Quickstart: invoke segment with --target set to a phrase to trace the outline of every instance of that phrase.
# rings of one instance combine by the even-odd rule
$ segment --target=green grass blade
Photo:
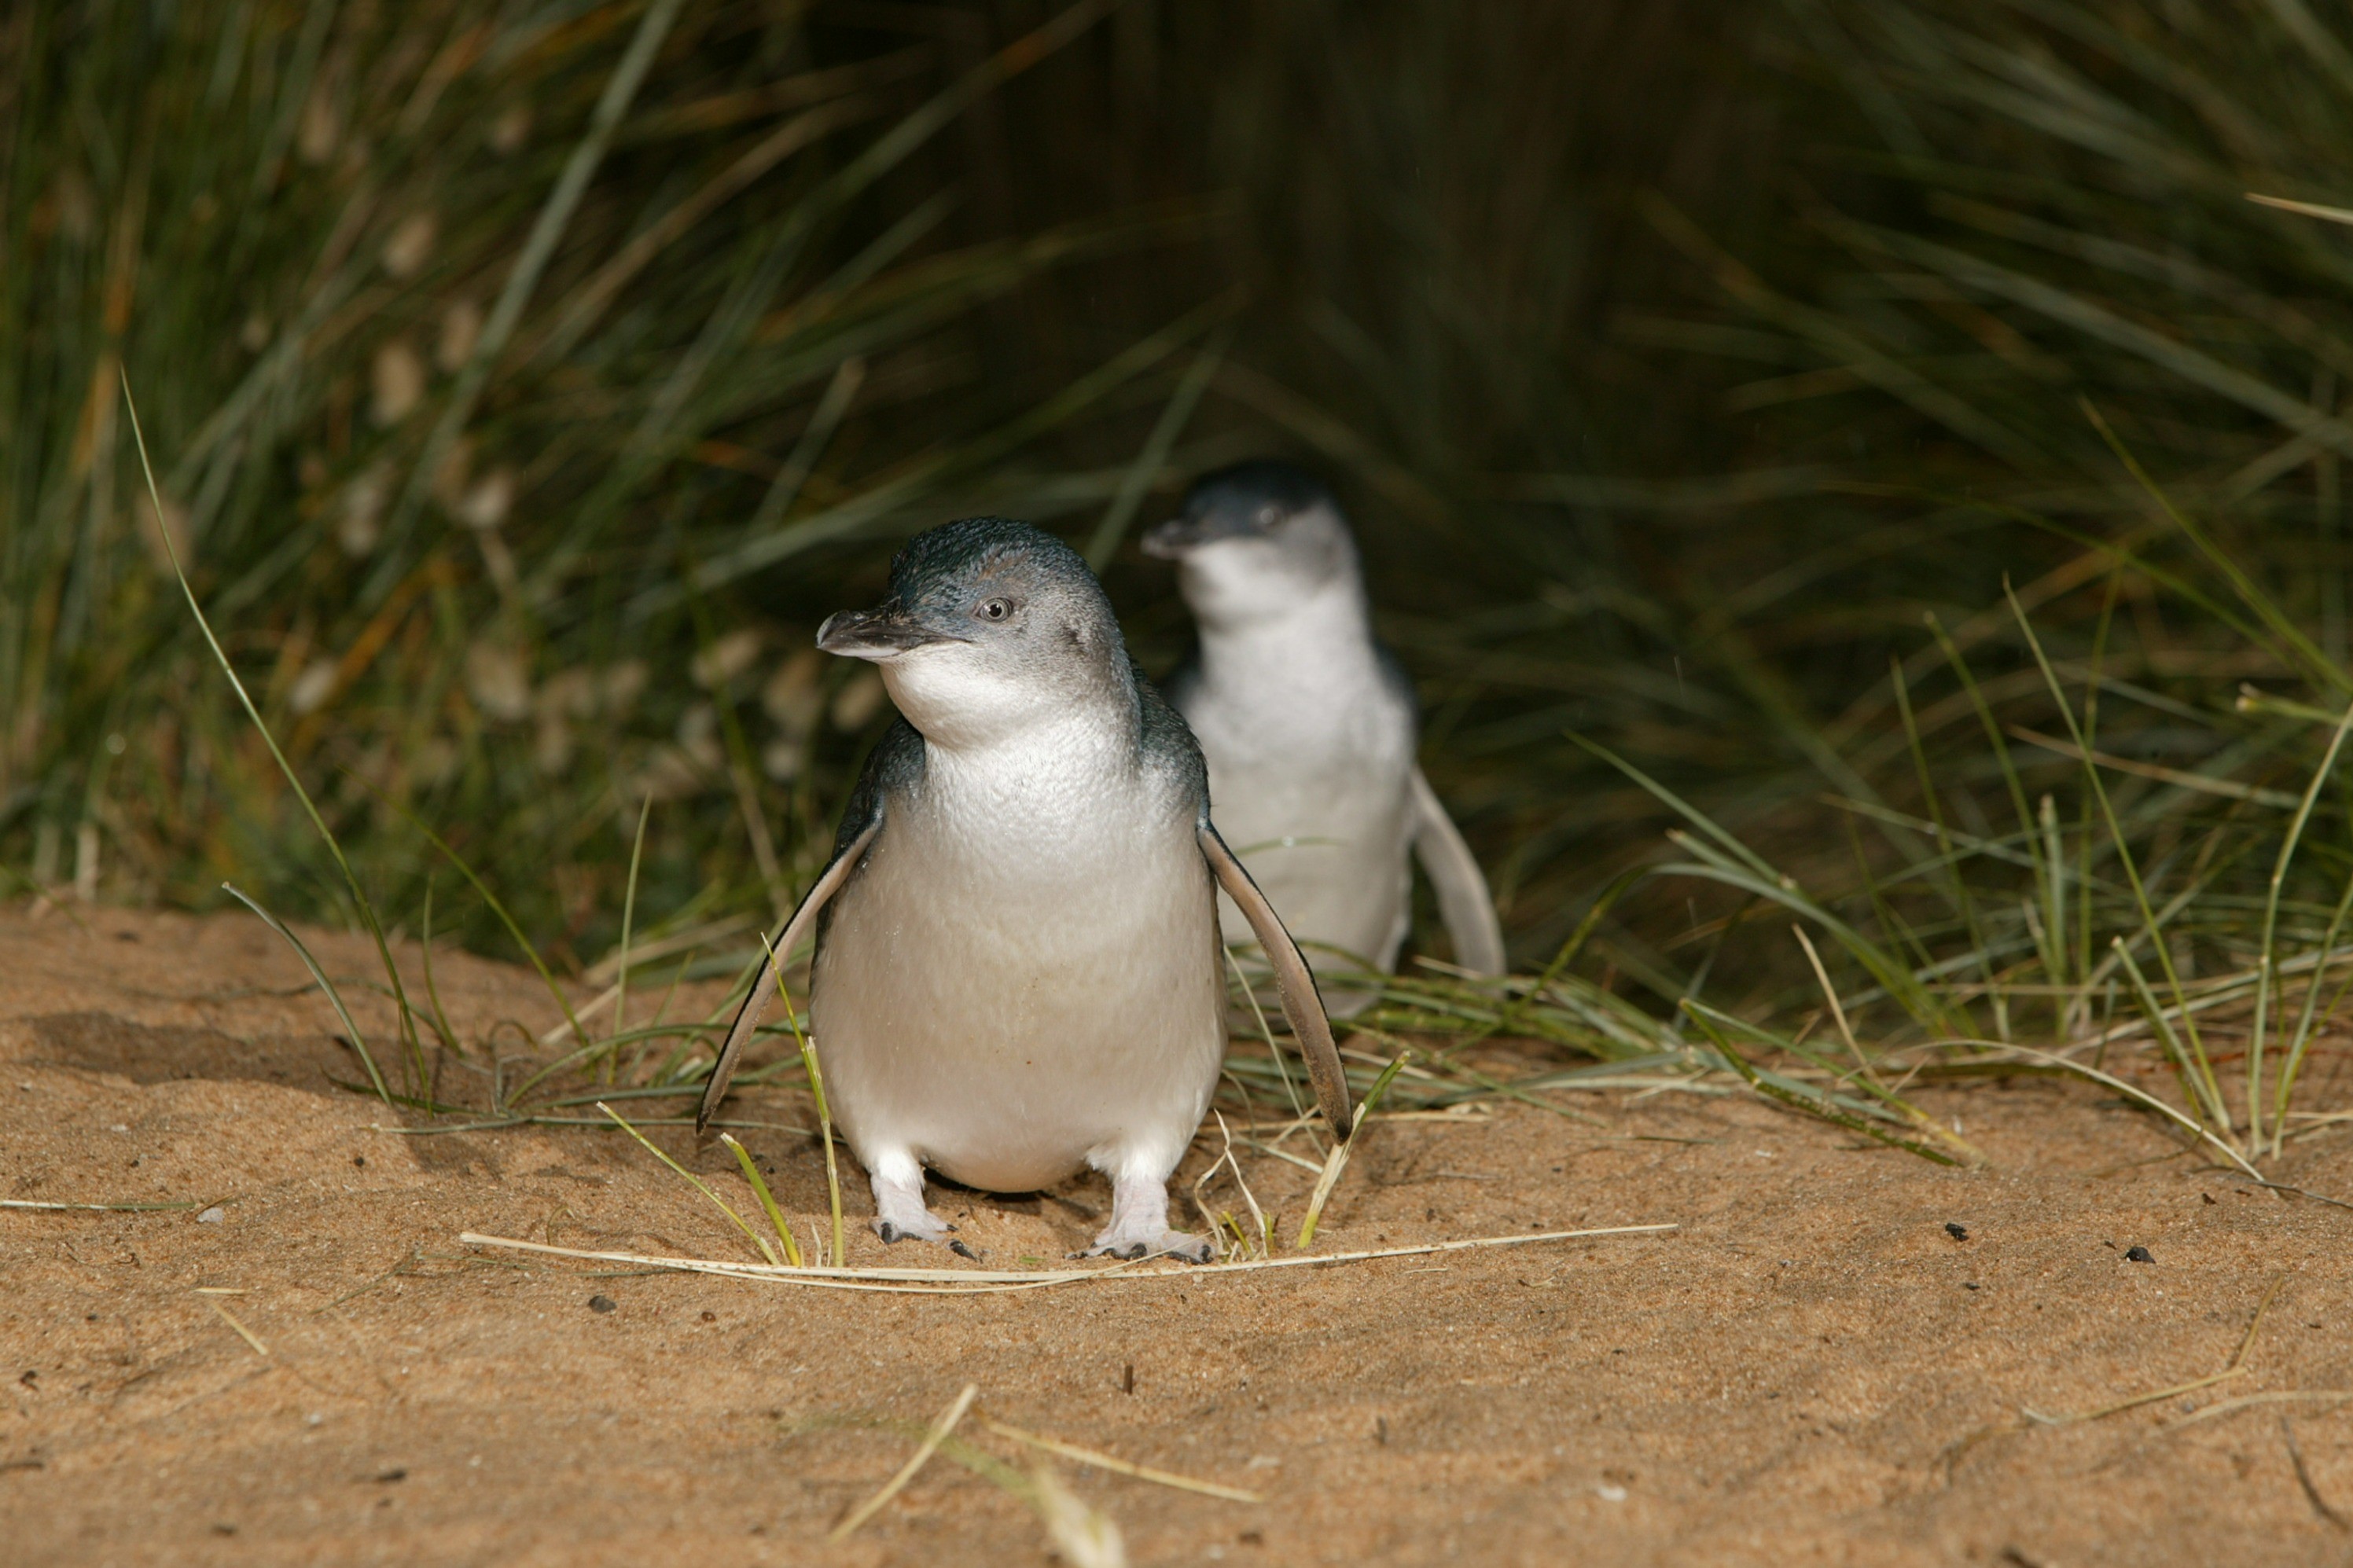
[[[786,1260],[790,1267],[803,1267],[804,1260],[796,1238],[762,1173],[748,1151],[730,1133],[723,1132],[719,1140],[730,1148],[770,1220],[783,1248]]]
[[[1606,884],[1541,973],[1489,1023],[1446,1049],[1449,1057],[1497,1035],[1508,1035],[1575,961],[1612,906],[1630,889],[1652,873],[1650,867],[1634,867],[1620,873]]]
[[[423,974],[431,1021],[445,1047],[460,1056],[464,1053],[449,1023],[438,994],[432,960],[432,918],[434,882],[428,874],[424,908],[420,949]]]
[[[2220,571],[2236,594],[2317,681],[2343,695],[2353,694],[2353,679],[2314,643],[2271,596],[2263,593],[2235,558],[2219,548],[2210,536],[2180,511],[2165,490],[2158,486],[2088,398],[2078,400],[2080,407],[2134,479],[2173,524]],[[2311,411],[2300,403],[2292,404],[2295,411],[2309,418]],[[2345,428],[2338,421],[2327,421],[2340,433]]]
[[[1843,1110],[1820,1092],[1764,1074],[1746,1060],[1715,1020],[1723,1016],[1694,1003],[1685,1003],[1684,1011],[1711,1040],[1727,1066],[1759,1095],[1874,1141],[1896,1147],[1936,1163],[1958,1166],[1960,1162],[1944,1152],[1889,1131],[1864,1117]]]
[[[1891,658],[1891,682],[1919,789],[1933,825],[1933,836],[1942,857],[1948,901],[1963,920],[1995,1019],[1997,1036],[2007,1038],[2010,1032],[2007,1001],[1998,983],[1976,898],[1960,869],[1953,836],[1926,752],[1901,659]]]
[[[568,1000],[537,949],[507,908],[465,859],[424,821],[397,802],[384,801],[429,841],[463,875],[507,930],[539,976],[569,1026],[574,1038],[586,1042],[589,1037],[575,1016]]]
[[[2257,963],[2258,981],[2249,1045],[2247,1099],[2249,1152],[2259,1152],[2263,1142],[2263,1072],[2269,1005],[2277,963],[2276,935],[2279,907],[2289,867],[2324,786],[2328,783],[2349,731],[2353,731],[2353,705],[2348,705],[2344,718],[2337,724],[2285,835],[2267,885]]]
[[[291,946],[328,998],[368,1073],[371,1089],[388,1106],[394,1099],[375,1061],[363,1034],[336,988],[304,942],[288,927],[252,899],[229,883],[222,883],[222,889],[246,906]]]
[[[644,841],[652,799],[650,793],[641,800],[641,808],[634,834],[626,886],[613,1020],[610,1033],[617,1042],[625,1031],[634,918]],[[608,1053],[603,1065],[603,1073],[608,1084],[614,1079],[614,1054]]]
[[[832,1121],[815,1040],[801,1028],[781,967],[782,957],[764,936],[761,942],[765,962],[775,973],[778,996],[800,1054],[812,1099],[819,1121],[819,1137],[826,1167],[831,1231],[831,1263],[838,1267],[847,1264],[845,1230],[839,1175],[832,1132]]]
[[[1573,731],[1564,731],[1565,737],[1591,754],[1612,766],[1684,818],[1757,877],[1795,892],[1798,884],[1782,874],[1714,820],[1646,773],[1606,747]]]
[[[1962,1162],[1978,1166],[1989,1163],[1984,1154],[1959,1134],[1942,1125],[1921,1108],[1877,1082],[1859,1058],[1854,1071],[1844,1068],[1794,1038],[1696,1002],[1689,1005],[1713,1021],[1721,1031],[1739,1031],[1797,1058],[1831,1076],[1836,1082],[1862,1091],[1912,1127],[1957,1151]],[[1792,1090],[1809,1091],[1809,1087],[1784,1080]],[[1772,1076],[1758,1070],[1759,1079],[1770,1079]]]
[[[2200,1072],[2171,1026],[2168,1015],[2151,989],[2144,974],[2121,937],[2112,939],[2114,950],[2121,963],[2141,1010],[2159,1039],[2166,1058],[2175,1069],[2187,1100],[2226,1133],[2231,1131],[2230,1121],[2220,1104],[2219,1088]],[[2182,1011],[2185,1020],[2189,1016],[2185,1004]]]
[[[427,1080],[421,1046],[384,929],[337,839],[259,711],[196,600],[169,529],[162,522],[167,514],[153,476],[152,463],[126,372],[121,380],[124,401],[153,511],[153,518],[181,593],[216,664],[229,682],[242,706],[333,859],[377,949],[378,956],[395,994],[399,1029],[411,1055],[413,1070],[420,1086]],[[371,1078],[381,1081],[371,1063]]]
[[[772,1265],[779,1264],[778,1253],[765,1239],[757,1235],[744,1219],[710,1187],[645,1137],[638,1130],[601,1100],[595,1105],[596,1109],[631,1136],[638,1143],[709,1199],[757,1248],[765,1261]]]
[[[2145,929],[2179,1009],[2190,1055],[2193,1059],[2211,1112],[2227,1135],[2233,1131],[2168,947],[2163,939],[2137,862],[2096,767],[2087,761],[2084,770],[2105,818],[2120,865],[2125,869]],[[2007,581],[2004,588],[2016,619],[2078,751],[2087,758],[2092,754],[2069,702],[2039,638]]]
[[[1089,566],[1100,575],[1113,560],[1145,495],[1225,358],[1233,335],[1232,326],[1223,326],[1196,355],[1162,412],[1145,443],[1125,474],[1110,507],[1093,531],[1083,552]]]

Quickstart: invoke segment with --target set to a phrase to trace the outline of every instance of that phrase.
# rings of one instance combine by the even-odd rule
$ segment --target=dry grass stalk
[[[1327,1156],[1314,1190],[1294,1244],[1297,1249],[1303,1250],[1312,1244],[1324,1208],[1352,1155],[1354,1145],[1366,1125],[1368,1115],[1406,1065],[1406,1058],[1401,1055],[1388,1064],[1364,1100],[1362,1109],[1347,1137],[1335,1144]]]
[[[0,1201],[0,1210],[58,1212],[136,1212],[179,1211],[209,1206],[206,1201],[138,1203],[82,1203],[10,1199]]]
[[[638,1143],[700,1192],[731,1221],[759,1250],[771,1264],[780,1264],[781,1260],[774,1248],[752,1229],[748,1223],[703,1182],[648,1140],[632,1125],[600,1100],[596,1108],[631,1136]]]
[[[1662,1234],[1679,1229],[1677,1223],[1665,1223],[1494,1237],[1321,1256],[1297,1256],[1195,1266],[1145,1267],[1151,1259],[1090,1269],[1018,1270],[888,1268],[794,1268],[571,1248],[465,1231],[458,1238],[461,1245],[496,1247],[577,1259],[706,1274],[753,1280],[842,1289],[950,1294],[1035,1289],[1130,1279],[1176,1280],[1285,1268],[1343,1266],[1381,1259],[1612,1237]]]
[[[1123,1536],[1113,1521],[1073,1494],[1050,1467],[1041,1460],[1030,1471],[1031,1503],[1060,1556],[1073,1568],[1127,1568],[1128,1561]]]
[[[1033,1433],[983,1415],[980,1424],[988,1431],[1030,1447],[1105,1470],[1173,1489],[1239,1502],[1255,1504],[1266,1501],[1261,1494],[1217,1483],[1205,1481],[1124,1460],[1103,1452]]]
[[[244,1340],[258,1356],[266,1358],[270,1354],[267,1345],[215,1298],[208,1295],[204,1298],[206,1305],[229,1327]]]
[[[2163,1430],[2169,1433],[2248,1409],[2272,1405],[2310,1403],[2329,1404],[2332,1407],[2353,1403],[2353,1390],[2339,1389],[2274,1391],[2240,1396],[2217,1402],[2167,1424]]]
[[[2246,1331],[2229,1363],[2220,1371],[2208,1376],[2135,1396],[2088,1411],[2061,1415],[2043,1415],[2030,1408],[2021,1411],[2029,1422],[2039,1426],[2054,1426],[2084,1423],[2185,1394],[2246,1374],[2251,1370],[2246,1363],[2264,1314],[2288,1278],[2284,1275],[2275,1279],[2257,1305]]]
[[[828,1541],[839,1542],[848,1537],[892,1500],[915,1477],[964,1417],[978,1394],[977,1384],[967,1384],[948,1408],[944,1411],[904,1465],[884,1486],[842,1521],[828,1535]]]

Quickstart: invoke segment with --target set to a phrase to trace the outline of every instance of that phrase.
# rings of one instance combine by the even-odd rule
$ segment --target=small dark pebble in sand
[[[1947,1222],[1942,1228],[1957,1242],[1966,1242],[1968,1238],[1968,1233],[1964,1226],[1954,1222]]]
[[[2154,1263],[2154,1257],[2145,1246],[2134,1246],[2126,1250],[2125,1257],[2127,1261],[2145,1263]]]
[[[617,1304],[608,1297],[600,1294],[590,1297],[587,1305],[591,1310],[597,1313],[610,1313],[616,1310]]]
[[[1975,1291],[1981,1289],[1980,1285],[1976,1281],[1964,1282],[1963,1288],[1968,1290]]]
[[[708,1310],[701,1311],[700,1321],[706,1323],[715,1322],[717,1319],[716,1312]]]

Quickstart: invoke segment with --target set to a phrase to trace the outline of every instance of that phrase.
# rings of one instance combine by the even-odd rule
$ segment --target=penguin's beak
[[[1170,560],[1179,559],[1198,542],[1198,525],[1194,520],[1181,517],[1164,521],[1148,531],[1139,542],[1145,555]]]
[[[912,649],[936,644],[971,640],[922,624],[900,605],[887,605],[871,612],[844,611],[829,616],[819,627],[816,641],[819,649],[840,656],[879,661],[892,658]]]
[[[1239,517],[1229,510],[1221,509],[1200,514],[1186,514],[1168,520],[1150,530],[1140,542],[1144,553],[1162,559],[1179,560],[1196,549],[1226,539],[1243,536],[1258,531],[1246,516]]]

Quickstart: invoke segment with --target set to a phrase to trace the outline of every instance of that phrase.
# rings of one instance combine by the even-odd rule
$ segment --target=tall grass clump
[[[808,647],[821,614],[868,595],[895,538],[951,514],[1026,514],[1087,546],[1155,668],[1185,640],[1170,584],[1131,542],[1204,467],[1271,448],[1332,475],[1362,533],[1380,626],[1421,685],[1426,764],[1492,870],[1522,975],[1482,984],[1431,963],[1381,981],[1350,1071],[1401,1110],[1709,1073],[1935,1159],[1978,1153],[1915,1103],[1921,1076],[2062,1070],[2097,1079],[2258,1169],[2320,1121],[2353,941],[2345,459],[2353,456],[2353,26],[2303,0],[1791,0],[1740,8],[1659,0],[1512,8],[1000,0],[953,6],[203,0],[172,9],[37,0],[5,23],[0,76],[0,862],[49,893],[206,904],[228,876],[275,909],[401,931],[440,874],[438,926],[533,958],[567,1015],[518,1079],[491,1062],[490,1117],[586,1117],[593,1100],[681,1094],[718,1020],[644,1009],[648,977],[737,976],[820,861],[861,744],[887,717],[878,682]],[[1231,1061],[1238,1142],[1282,1149],[1290,1074],[1271,1038]],[[450,1037],[427,973],[423,1013],[404,1004],[400,1090],[425,1105],[423,1028]],[[143,500],[114,397],[127,374],[145,418],[159,499]],[[218,679],[168,567],[175,552],[259,723]],[[1507,1069],[1489,1047],[1509,1040],[1594,1059]]]
[[[220,683],[171,577],[168,541],[258,706],[385,910],[413,910],[430,864],[409,821],[437,824],[560,963],[577,963],[613,940],[639,803],[668,802],[640,873],[663,909],[784,896],[878,707],[875,690],[820,664],[804,635],[835,591],[903,531],[1174,346],[1152,343],[1055,403],[1030,380],[982,374],[974,311],[1077,259],[1166,243],[1198,214],[1163,203],[1018,236],[960,227],[963,191],[926,151],[975,110],[1092,33],[1112,6],[1080,0],[973,54],[926,34],[822,26],[803,9],[744,4],[466,5],[211,0],[168,7],[38,0],[10,12],[0,58],[0,859],[46,889],[206,905],[227,872],[278,889],[292,913],[361,916],[264,743]],[[124,373],[139,394],[162,499],[147,500],[120,414]],[[501,938],[498,917],[468,900],[442,918],[476,943]]]
[[[1737,247],[1662,197],[1648,216],[1715,291],[1717,309],[1652,334],[1752,373],[1725,407],[1765,416],[1784,458],[1814,468],[1819,501],[1759,509],[1761,528],[1800,536],[1830,512],[1904,558],[1856,607],[1893,660],[1883,679],[1810,726],[1824,801],[1852,826],[1849,868],[1773,868],[1723,835],[1691,834],[1682,871],[1737,890],[1746,910],[1779,905],[1844,952],[1833,978],[1869,1036],[1918,1047],[1947,1069],[2010,1061],[2101,1076],[2251,1167],[2328,1121],[2306,1094],[2353,975],[2353,807],[2341,768],[2353,684],[2348,670],[2340,463],[2353,449],[2345,398],[2353,307],[2347,231],[2329,220],[2353,147],[2353,34],[2295,0],[2199,6],[2075,0],[1978,5],[1928,0],[1790,0],[1763,45],[1821,129],[1787,173],[1792,221],[1775,245]]]
[[[1560,725],[1598,729],[1649,762],[1678,715],[1737,712],[1678,676],[1643,536],[1657,510],[1705,516],[1742,485],[1588,484],[1585,472],[1731,458],[1694,400],[1610,326],[1630,299],[1658,302],[1662,240],[1629,216],[1628,194],[1659,184],[1715,217],[1754,190],[1761,117],[1737,29],[1700,6],[1617,4],[1509,18],[1103,4],[940,10],[587,5],[197,4],[161,12],[51,0],[17,12],[5,54],[7,295],[0,563],[0,859],[47,890],[205,905],[231,874],[282,911],[366,922],[359,885],[397,933],[449,858],[474,895],[439,905],[442,930],[578,973],[636,918],[631,959],[740,938],[798,891],[881,701],[878,685],[809,651],[807,629],[877,571],[893,536],[949,512],[999,508],[1063,524],[1093,545],[1155,660],[1175,654],[1170,594],[1121,546],[1203,466],[1271,446],[1302,451],[1348,488],[1382,575],[1388,631],[1430,679],[1432,763],[1486,847],[1534,950],[1550,952],[1577,918],[1589,840],[1653,809],[1637,790],[1603,789]],[[244,721],[169,583],[167,539],[264,723]],[[147,423],[161,503],[141,502],[112,392],[128,373]],[[1684,987],[1630,927],[1595,938],[1672,999]],[[349,858],[348,884],[269,753],[272,734]]]

